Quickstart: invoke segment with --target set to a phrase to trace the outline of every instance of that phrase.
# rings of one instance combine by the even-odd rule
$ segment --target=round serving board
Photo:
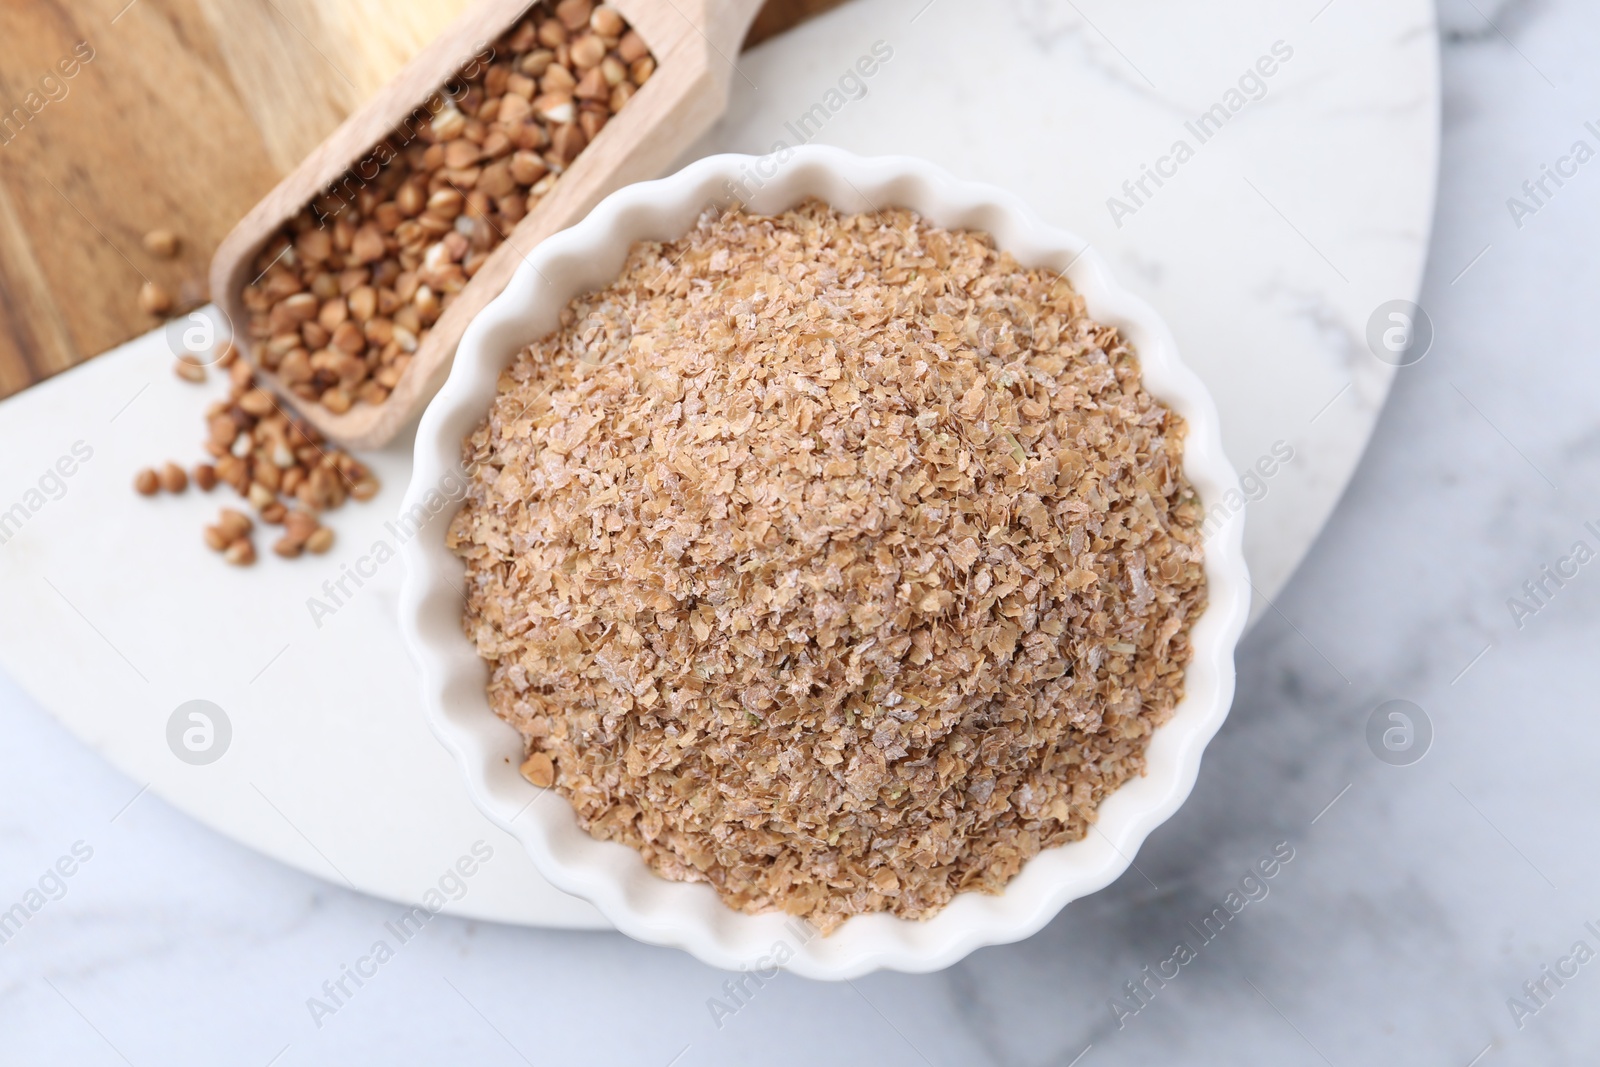
[[[694,151],[764,152],[810,139],[860,152],[919,154],[962,176],[1011,187],[1049,221],[1087,237],[1129,286],[1158,308],[1218,402],[1233,463],[1255,469],[1245,547],[1259,595],[1274,597],[1318,532],[1359,458],[1394,372],[1367,350],[1367,322],[1383,303],[1416,296],[1425,257],[1437,162],[1439,93],[1434,12],[1426,0],[1215,0],[1207,5],[1009,0],[980,8],[947,0],[858,0],[739,57],[731,113]],[[201,408],[222,381],[201,387],[178,381],[159,331],[0,404],[0,666],[89,745],[149,790],[221,832],[301,869],[385,898],[414,901],[481,838],[496,854],[448,911],[502,921],[568,927],[604,926],[592,908],[547,886],[518,847],[472,807],[454,764],[427,731],[395,619],[401,527],[392,524],[408,477],[409,436],[369,458],[385,485],[378,498],[331,514],[339,541],[328,556],[281,562],[258,536],[261,563],[239,571],[204,549],[199,534],[231,492],[138,498],[129,487],[135,469],[169,459],[200,460]],[[175,710],[196,699],[221,708],[230,734],[220,758],[201,763],[168,733]]]

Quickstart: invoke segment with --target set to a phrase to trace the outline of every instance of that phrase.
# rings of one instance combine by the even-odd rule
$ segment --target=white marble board
[[[1431,220],[1438,149],[1438,35],[1426,0],[1143,2],[1115,6],[1020,0],[989,6],[946,0],[858,0],[741,57],[731,113],[692,153],[768,150],[810,112],[815,140],[866,153],[907,152],[1017,191],[1049,220],[1090,238],[1128,285],[1160,309],[1219,402],[1229,454],[1242,470],[1283,442],[1293,449],[1251,503],[1246,548],[1259,593],[1274,597],[1315,537],[1358,461],[1393,373],[1366,350],[1366,321],[1381,303],[1416,296]],[[195,493],[150,502],[130,492],[132,471],[153,461],[199,459],[201,394],[170,374],[170,354],[158,332],[0,403],[0,512],[23,502],[27,519],[0,548],[0,667],[129,777],[210,826],[288,864],[391,900],[413,900],[480,837],[503,855],[451,912],[509,922],[568,927],[603,926],[593,909],[548,887],[516,846],[473,809],[448,758],[425,729],[393,614],[400,562],[385,562],[335,614],[314,623],[306,602],[385,540],[407,478],[409,440],[370,457],[386,486],[377,500],[336,513],[340,542],[328,557],[233,570],[199,546],[199,530],[224,500]],[[166,722],[179,704],[200,697],[225,708],[234,733],[224,757],[204,767],[179,762],[166,745]],[[893,54],[860,82],[840,80],[878,41]],[[1238,103],[1203,141],[1191,124],[1210,108]],[[47,474],[77,445],[93,454],[57,482]],[[1148,164],[1169,174],[1137,186]],[[1173,152],[1181,139],[1193,150],[1180,164]]]

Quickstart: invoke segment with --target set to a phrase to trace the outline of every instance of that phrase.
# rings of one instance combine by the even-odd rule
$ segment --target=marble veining
[[[1578,1],[1476,3],[1510,43],[1465,2],[1442,5],[1446,120],[1439,206],[1422,302],[1440,331],[1435,351],[1398,374],[1365,459],[1310,555],[1240,650],[1240,694],[1185,810],[1152,837],[1120,882],[1074,905],[1029,941],[982,951],[936,976],[878,975],[837,987],[781,977],[750,993],[718,1028],[707,1008],[729,977],[613,934],[542,931],[440,918],[316,1029],[304,1002],[379,936],[394,907],[290,870],[226,840],[146,794],[109,768],[10,684],[1,680],[0,908],[8,907],[76,839],[91,841],[97,855],[27,926],[0,947],[0,1057],[6,1064],[463,1062],[996,1064],[1007,1067],[1233,1063],[1586,1066],[1600,1058],[1600,962],[1588,963],[1534,1006],[1524,987],[1600,923],[1600,860],[1592,846],[1600,568],[1586,566],[1519,630],[1504,603],[1600,515],[1600,431],[1595,430],[1591,311],[1600,227],[1600,184],[1577,184],[1520,232],[1510,229],[1502,202],[1600,92],[1600,77],[1585,53],[1600,32],[1600,10]],[[1269,887],[1121,1022],[1110,1005],[1151,968],[1279,841],[1296,850]],[[1363,735],[1373,707],[1394,697],[1415,701],[1431,719],[1435,740],[1420,763],[1392,767],[1375,758]],[[1348,313],[1288,283],[1261,295],[1297,313],[1339,366],[1330,383],[1368,376]]]

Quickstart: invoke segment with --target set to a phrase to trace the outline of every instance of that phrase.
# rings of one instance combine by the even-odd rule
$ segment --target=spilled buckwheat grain
[[[284,532],[272,548],[282,558],[296,558],[306,551],[319,554],[332,548],[334,532],[321,523],[321,513],[341,507],[348,499],[369,501],[381,490],[377,477],[366,465],[324,439],[316,429],[283,409],[260,382],[252,367],[239,358],[231,341],[222,341],[211,355],[228,377],[228,395],[205,408],[207,438],[203,446],[213,461],[195,465],[192,482],[205,493],[225,483],[253,507],[263,524],[284,526]],[[244,514],[225,507],[218,522],[204,529],[204,542],[233,565],[248,566],[258,559],[250,539],[255,524]],[[134,485],[140,495],[185,492],[191,479],[182,467],[168,461],[159,472],[149,468],[137,472]],[[186,364],[200,373],[184,380],[206,382],[206,367],[197,361]]]
[[[530,346],[503,374],[488,419],[465,444],[473,483],[449,539],[468,567],[466,629],[491,667],[490,705],[526,736],[526,775],[566,796],[591,835],[630,844],[665,878],[709,882],[729,906],[751,912],[782,909],[831,930],[851,915],[881,911],[925,919],[963,891],[999,892],[1039,850],[1084,837],[1102,798],[1143,769],[1147,740],[1181,700],[1191,624],[1205,605],[1199,501],[1180,470],[1184,422],[1143,390],[1136,355],[1115,329],[1095,323],[1067,279],[1019,265],[981,233],[943,231],[905,209],[851,216],[814,201],[778,217],[710,213],[681,241],[637,245],[617,281],[570,304],[556,333]]]

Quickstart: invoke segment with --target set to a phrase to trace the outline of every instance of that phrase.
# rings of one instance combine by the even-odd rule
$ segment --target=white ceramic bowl
[[[765,970],[778,964],[807,977],[845,979],[879,968],[926,972],[950,965],[978,947],[1021,939],[1040,929],[1069,901],[1104,887],[1123,872],[1147,835],[1177,810],[1193,788],[1203,748],[1225,719],[1234,691],[1233,651],[1246,619],[1251,594],[1241,550],[1242,510],[1216,525],[1205,544],[1209,607],[1194,624],[1185,698],[1148,745],[1146,775],[1127,783],[1102,803],[1097,826],[1084,840],[1046,851],[1031,860],[1000,896],[963,892],[935,917],[921,923],[880,914],[851,918],[830,936],[815,935],[783,915],[746,915],[723,906],[709,886],[662,880],[628,846],[590,838],[563,796],[534,789],[519,774],[522,738],[491,712],[485,696],[487,670],[461,629],[463,565],[445,546],[445,533],[462,495],[461,443],[486,415],[501,371],[527,343],[555,329],[559,311],[572,297],[613,280],[634,241],[681,237],[707,206],[742,199],[755,212],[776,214],[811,196],[852,211],[895,205],[912,208],[941,227],[986,230],[1023,264],[1064,270],[1097,320],[1119,327],[1138,349],[1147,389],[1189,422],[1183,469],[1209,507],[1238,483],[1224,455],[1215,405],[1202,383],[1180,360],[1170,331],[1149,307],[1116,284],[1102,261],[1080,238],[1048,226],[1012,195],[992,187],[956,180],[929,163],[907,157],[862,158],[827,147],[802,147],[779,158],[724,155],[702,159],[669,178],[628,186],[602,201],[583,222],[542,242],[465,333],[448,379],[421,419],[406,509],[422,521],[403,549],[407,570],[400,603],[401,626],[421,670],[424,702],[434,731],[459,761],[476,805],[524,844],[542,874],[558,888],[592,902],[620,931],[648,943],[676,946],[719,968]]]

